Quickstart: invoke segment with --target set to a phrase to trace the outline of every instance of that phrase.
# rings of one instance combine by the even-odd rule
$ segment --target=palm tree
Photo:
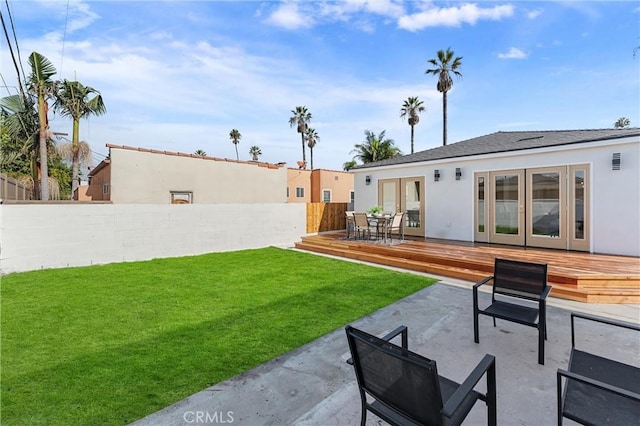
[[[313,149],[320,140],[320,138],[315,129],[311,128],[307,128],[306,132],[305,133],[305,137],[307,141],[307,144],[310,149],[310,161],[311,169],[312,171],[314,167],[313,164]]]
[[[343,170],[348,171],[357,166],[357,164],[356,160],[351,160],[344,163],[343,164]]]
[[[619,129],[625,128],[630,126],[630,121],[628,118],[624,117],[620,117],[614,124],[614,128]]]
[[[32,52],[28,61],[31,68],[31,73],[27,80],[28,91],[34,94],[37,98],[39,133],[40,171],[39,199],[44,200],[49,200],[48,177],[48,172],[47,139],[49,139],[48,122],[48,99],[53,98],[56,91],[57,82],[50,79],[56,72],[55,68],[48,59],[36,52]]]
[[[301,134],[302,148],[302,161],[306,164],[305,136],[305,133],[310,122],[312,118],[311,113],[307,110],[306,106],[296,106],[294,110],[290,111],[293,115],[289,120],[290,127],[296,126],[297,132]]]
[[[386,131],[383,130],[379,135],[375,135],[371,130],[365,130],[366,141],[362,144],[356,144],[352,153],[357,153],[353,158],[359,160],[364,164],[392,158],[401,154],[400,150],[392,139],[385,139],[385,135]]]
[[[65,79],[61,84],[56,97],[54,108],[60,112],[62,116],[72,117],[73,123],[71,147],[65,147],[63,151],[66,155],[70,157],[72,164],[72,195],[78,187],[78,180],[80,163],[84,164],[90,161],[91,157],[91,153],[89,145],[85,142],[80,142],[79,137],[79,127],[80,119],[88,117],[92,115],[98,116],[107,112],[100,92],[93,88],[76,81],[69,81]]]
[[[450,74],[450,72],[461,78],[462,74],[457,70],[462,64],[462,57],[454,57],[454,53],[448,47],[446,51],[440,50],[437,53],[437,59],[430,59],[427,61],[436,68],[428,69],[424,72],[428,74],[438,75],[437,90],[443,94],[443,145],[447,145],[447,92],[453,87],[453,81]]]
[[[418,113],[425,111],[425,107],[423,106],[423,102],[418,99],[418,97],[410,97],[404,101],[403,106],[401,109],[400,117],[403,118],[408,116],[408,123],[411,128],[411,153],[414,154],[414,126],[419,123],[419,118]]]
[[[194,156],[195,155],[202,157],[206,157],[207,155],[207,154],[204,150],[200,149],[198,149],[194,152]]]
[[[258,161],[258,157],[261,155],[262,155],[261,149],[257,146],[253,145],[255,146],[251,146],[249,150],[249,154],[252,156],[252,160],[254,161]]]
[[[229,135],[232,142],[235,146],[235,148],[237,160],[239,160],[238,152],[238,148],[237,146],[242,136],[238,130],[234,128],[235,129],[232,129]]]

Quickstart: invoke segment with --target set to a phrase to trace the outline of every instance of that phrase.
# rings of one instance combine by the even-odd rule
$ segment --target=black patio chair
[[[483,400],[487,404],[489,425],[497,425],[495,357],[487,353],[461,385],[438,374],[436,362],[407,350],[408,332],[406,326],[401,326],[382,339],[348,325],[346,331],[360,393],[362,406],[361,425],[365,425],[367,412],[370,411],[385,421],[393,425],[460,425],[478,400]],[[479,392],[473,389],[485,374],[487,393]],[[402,335],[402,346],[395,345],[389,341],[400,334]]]
[[[547,282],[547,265],[527,262],[501,259],[495,258],[494,275],[486,278],[473,286],[473,303],[474,337],[475,343],[479,343],[479,315],[485,315],[493,318],[493,325],[496,326],[496,318],[517,323],[538,329],[538,363],[544,365],[544,343],[547,338],[546,319],[546,299],[551,289]],[[493,286],[491,304],[484,309],[479,309],[478,294],[478,287],[491,282]]]
[[[576,348],[574,323],[576,318],[581,318],[580,322],[589,321],[604,324],[613,333],[623,329],[640,331],[640,325],[583,314],[571,313],[571,334],[572,338],[569,364],[567,370],[557,369],[557,382],[558,426],[562,425],[563,417],[585,425],[640,425],[640,366],[627,364],[580,349]],[[638,341],[633,342],[636,351]],[[589,330],[583,332],[589,334]]]

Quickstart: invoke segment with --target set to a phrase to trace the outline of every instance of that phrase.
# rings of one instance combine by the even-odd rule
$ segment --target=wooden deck
[[[518,247],[490,244],[459,242],[429,239],[415,239],[402,242],[395,240],[393,244],[347,240],[344,233],[329,233],[305,237],[295,245],[298,249],[327,254],[411,270],[440,275],[474,282],[492,274],[495,257],[548,264],[548,283],[553,286],[551,295],[556,297],[591,303],[640,303],[640,258],[634,257],[616,256],[557,250]]]

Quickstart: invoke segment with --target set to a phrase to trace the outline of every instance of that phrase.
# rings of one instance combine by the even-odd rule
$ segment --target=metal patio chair
[[[494,426],[497,418],[496,396],[495,357],[487,353],[461,385],[438,374],[436,362],[408,350],[408,336],[407,327],[401,326],[383,338],[379,338],[348,325],[346,331],[352,358],[349,362],[354,366],[362,403],[361,425],[365,426],[367,413],[370,411],[385,421],[393,425],[460,425],[478,400],[484,401],[488,411],[488,424]],[[486,393],[481,393],[473,389],[483,376],[486,376]],[[389,341],[398,335],[402,335],[402,346],[395,345]]]

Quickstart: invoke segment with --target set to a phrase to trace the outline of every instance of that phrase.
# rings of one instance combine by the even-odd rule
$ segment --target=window
[[[288,186],[286,189],[286,197],[289,198],[290,196],[290,189]]]
[[[323,202],[326,203],[330,203],[331,201],[331,190],[323,190]]]
[[[109,184],[103,184],[103,195],[105,195],[109,194]]]
[[[192,192],[187,192],[171,191],[171,204],[190,204],[193,202],[192,199]]]
[[[354,203],[355,199],[355,193],[352,189],[352,191],[350,191],[350,203]]]
[[[304,188],[300,187],[297,187],[296,190],[296,197],[299,198],[303,198],[304,196]]]

